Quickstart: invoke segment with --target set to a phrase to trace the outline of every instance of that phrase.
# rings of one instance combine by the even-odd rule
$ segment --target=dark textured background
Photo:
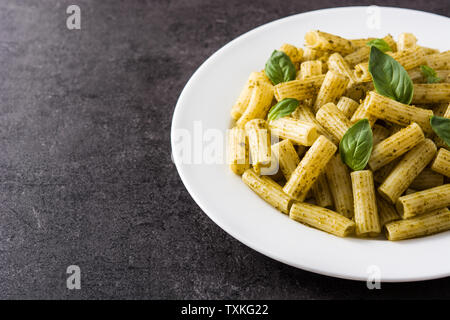
[[[207,57],[235,37],[261,24],[289,15],[321,8],[360,4],[375,4],[414,8],[449,16],[450,1],[331,1],[253,1],[231,0],[219,2],[197,0],[175,1],[111,1],[1,0],[0,8],[0,298],[125,298],[134,299],[195,298],[267,298],[292,299],[450,297],[450,279],[408,284],[383,284],[381,291],[368,291],[364,283],[330,278],[295,269],[272,260],[246,247],[226,234],[199,209],[183,186],[170,159],[170,129],[172,113],[178,96],[190,76]],[[66,7],[73,2],[81,7],[82,31],[69,31],[66,27]],[[82,289],[77,291],[66,290],[66,267],[72,264],[80,265],[82,272]]]

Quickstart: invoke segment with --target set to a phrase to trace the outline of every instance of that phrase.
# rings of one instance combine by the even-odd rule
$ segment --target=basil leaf
[[[373,45],[371,48],[369,62],[369,71],[372,76],[375,89],[380,94],[405,104],[410,104],[413,96],[413,90],[414,92],[413,84],[406,70],[394,59],[390,55],[385,54]]]
[[[437,116],[431,116],[430,121],[431,126],[434,132],[449,146],[450,146],[450,119],[448,118]]]
[[[368,42],[367,41],[367,45],[371,47],[374,46],[383,52],[392,51],[392,49],[386,41],[382,39],[374,39]]]
[[[299,106],[299,102],[297,99],[291,98],[286,98],[279,102],[271,108],[268,114],[268,120],[275,120],[289,115]]]
[[[288,56],[284,52],[275,50],[272,54],[270,58],[266,63],[265,68],[265,73],[270,80],[275,85],[279,83],[294,80],[296,76],[296,70],[294,65]]]
[[[352,127],[347,130],[339,144],[339,150],[342,161],[355,171],[364,169],[369,161],[373,147],[373,136],[369,121],[366,119],[362,119],[355,123]]]
[[[441,81],[441,78],[437,77],[437,75],[436,71],[432,68],[428,66],[424,65],[421,65],[421,72],[422,74],[425,78],[427,83],[437,83]]]

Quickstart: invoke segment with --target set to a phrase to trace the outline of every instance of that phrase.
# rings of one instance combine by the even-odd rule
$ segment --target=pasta
[[[432,188],[407,195],[400,197],[396,203],[396,207],[399,214],[405,219],[418,215],[419,215],[438,209],[444,208],[450,206],[450,184],[444,184],[444,185]]]
[[[361,171],[355,171],[351,173],[352,186],[354,202],[354,218],[356,226],[356,234],[359,236],[376,236],[381,232],[376,201],[376,196],[372,172],[368,170],[363,170]]]
[[[441,148],[438,152],[436,157],[432,163],[431,165],[431,169],[438,173],[439,173],[446,176],[446,177],[450,178],[450,151],[447,150],[443,148]]]
[[[337,149],[337,147],[329,140],[325,136],[320,136],[306,153],[304,157],[290,177],[283,189],[286,194],[299,201],[303,201],[314,183],[315,183],[318,177],[324,170],[328,162]]]
[[[314,227],[337,236],[345,237],[354,232],[355,227],[355,223],[351,220],[331,210],[315,205],[307,203],[295,202],[292,206],[289,214],[290,218],[297,221]]]
[[[305,33],[303,48],[285,43],[267,59],[264,71],[251,72],[231,109],[232,127],[227,133],[227,165],[255,193],[270,205],[293,220],[340,237],[354,236],[362,238],[377,237],[383,234],[389,240],[395,241],[419,237],[450,230],[450,147],[448,143],[448,127],[450,116],[450,50],[445,52],[422,46],[413,33],[401,33],[396,40],[390,35],[380,38],[348,39],[318,30]]]
[[[436,146],[430,139],[426,139],[407,153],[389,174],[378,189],[379,193],[386,199],[392,203],[395,203],[400,196],[408,187],[417,176],[433,158],[436,152]]]

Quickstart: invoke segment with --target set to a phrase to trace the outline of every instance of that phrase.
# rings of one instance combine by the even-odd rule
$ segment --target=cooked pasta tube
[[[319,123],[311,110],[307,105],[300,103],[300,104],[297,108],[291,115],[294,118],[299,120],[308,122],[313,123],[316,127],[317,131],[319,135],[324,135],[334,143],[337,144],[340,142]]]
[[[426,65],[436,70],[439,69],[450,69],[450,50],[441,53],[437,53],[425,56],[424,60],[425,60]]]
[[[368,62],[363,62],[363,63],[356,64],[354,69],[355,81],[358,82],[368,82],[372,81],[372,77],[369,71],[369,66]]]
[[[407,127],[394,134],[388,138],[375,145],[368,163],[369,167],[374,171],[382,167],[410,150],[425,139],[423,131],[418,124],[412,123]]]
[[[359,103],[350,98],[343,96],[339,99],[339,100],[336,106],[349,120],[352,116],[356,110],[359,106]]]
[[[378,192],[386,199],[392,203],[395,203],[400,196],[425,167],[433,158],[436,153],[436,145],[429,139],[425,139],[406,154],[397,165],[390,173],[378,189]]]
[[[450,178],[450,151],[443,148],[441,148],[438,153],[436,157],[432,163],[431,168],[432,170],[446,176],[446,177]]]
[[[334,207],[337,212],[343,215],[348,218],[352,218],[354,210],[352,187],[351,179],[349,170],[347,166],[342,162],[339,154],[335,154],[328,163],[326,167],[325,172],[334,203]]]
[[[250,121],[245,125],[245,129],[247,133],[248,138],[252,164],[256,173],[259,174],[261,167],[266,167],[270,166],[271,160],[271,138],[268,126],[266,121],[262,119],[255,119]]]
[[[298,66],[303,56],[303,49],[301,48],[297,48],[297,47],[290,44],[283,44],[280,48],[279,50],[285,53],[290,59],[292,63],[296,66]]]
[[[277,84],[274,89],[275,98],[280,101],[286,98],[294,98],[298,100],[302,100],[314,98],[321,86],[325,78],[325,75],[319,75],[317,76],[312,76],[305,79],[299,80],[294,80]]]
[[[441,52],[438,49],[432,48],[427,47],[419,46],[427,57],[427,55],[435,54]]]
[[[384,140],[388,137],[389,137],[389,130],[386,128],[380,125],[376,124],[374,124],[372,128],[373,138],[373,144],[374,146],[378,144],[380,142]]]
[[[273,97],[273,86],[266,82],[260,81],[256,81],[253,89],[252,94],[247,107],[237,122],[237,127],[244,128],[246,123],[251,120],[259,118],[264,119],[270,109]]]
[[[353,52],[345,56],[344,58],[350,66],[353,66],[368,60],[369,59],[370,51],[370,47],[365,44]]]
[[[354,39],[350,39],[354,48],[367,47],[367,43],[372,40],[375,40],[376,38],[371,37],[369,38],[364,38]]]
[[[398,36],[397,47],[399,51],[411,50],[414,50],[416,47],[417,39],[413,34],[409,33],[402,33]]]
[[[351,121],[352,125],[358,121],[363,119],[367,119],[368,120],[371,127],[376,123],[377,117],[373,115],[368,112],[367,103],[368,105],[369,98],[367,95],[366,97],[362,103],[361,103],[352,116]]]
[[[421,103],[425,104],[430,103],[445,103],[450,101],[450,83],[436,83],[434,84],[414,84],[414,91],[413,96],[412,103]]]
[[[227,162],[234,173],[241,175],[246,170],[250,167],[249,158],[249,150],[248,139],[245,130],[241,129],[236,126],[227,132],[228,136],[227,151]]]
[[[321,75],[322,73],[322,62],[319,60],[310,60],[312,61],[307,61],[303,62],[300,66],[299,79],[305,79],[309,77],[314,76]]]
[[[305,198],[308,192],[326,166],[332,155],[336,152],[337,148],[333,143],[324,136],[320,136],[306,153],[305,155],[283,188],[284,192],[299,201],[303,201]]]
[[[324,172],[317,178],[317,181],[313,184],[312,189],[313,195],[315,199],[317,205],[321,207],[326,207],[331,208],[333,205],[333,201],[331,193],[329,188],[327,179]]]
[[[347,86],[349,82],[348,78],[342,75],[336,73],[332,71],[328,71],[326,74],[322,84],[316,98],[314,106],[314,111],[317,112],[321,106],[329,102],[334,102],[343,95]]]
[[[341,140],[344,135],[351,126],[350,120],[339,110],[335,104],[330,102],[324,105],[317,111],[316,118],[319,123],[324,127],[339,141]]]
[[[407,195],[403,196],[399,198],[396,204],[397,211],[404,220],[408,218],[426,213],[437,209],[444,208],[450,206],[450,184],[444,184],[444,185],[428,189]]]
[[[288,180],[290,176],[297,166],[300,161],[299,157],[293,145],[290,140],[286,139],[276,144],[272,145],[272,152],[278,161],[279,167],[286,180]]]
[[[328,61],[328,69],[332,71],[345,76],[349,78],[350,82],[357,82],[357,79],[350,66],[346,60],[338,53],[334,53],[329,56]]]
[[[315,49],[322,50],[336,51],[343,54],[347,54],[355,50],[351,41],[335,35],[323,32],[316,30],[318,31],[310,31],[305,34],[305,43],[307,47],[310,47]]]
[[[424,51],[420,48],[415,48],[417,49],[410,50],[398,51],[393,53],[391,52],[387,52],[387,53],[403,66],[405,70],[409,70],[424,64],[425,62],[424,58],[425,56]]]
[[[355,228],[355,223],[351,220],[331,210],[315,205],[307,203],[294,202],[289,213],[290,218],[296,221],[313,227],[340,237],[345,237],[353,233]]]
[[[367,112],[377,118],[392,122],[402,126],[406,126],[413,122],[415,122],[421,126],[422,130],[426,133],[431,133],[432,130],[429,122],[430,116],[433,116],[433,111],[408,105],[403,104],[392,99],[383,96],[371,90],[368,95],[368,100],[365,105]]]
[[[412,189],[419,190],[423,190],[431,188],[438,186],[443,185],[444,181],[444,177],[443,175],[433,171],[432,169],[426,168],[413,180],[413,181],[410,186]]]
[[[395,220],[399,220],[401,218],[400,217],[396,211],[395,207],[381,197],[377,197],[378,214],[379,216],[380,227],[383,227],[385,224]]]
[[[401,240],[420,237],[434,234],[445,231],[450,229],[450,212],[448,208],[442,208],[423,215],[408,219],[390,222],[385,227],[387,239],[392,241]]]
[[[249,103],[253,93],[253,89],[258,81],[265,82],[270,84],[268,79],[264,72],[252,72],[249,77],[246,84],[242,90],[236,102],[233,106],[231,110],[231,115],[233,119],[238,120],[246,109]]]
[[[272,134],[279,137],[283,139],[290,139],[293,143],[306,146],[311,146],[318,137],[319,135],[315,125],[309,122],[299,120],[292,118],[287,117],[283,117],[269,122],[269,127]]]
[[[293,201],[288,195],[284,193],[280,185],[279,185],[267,176],[259,176],[251,169],[247,169],[242,176],[243,182],[247,185],[259,196],[264,200],[277,209],[286,214],[289,214],[290,207]]]
[[[351,175],[354,204],[354,219],[356,226],[356,236],[375,236],[379,234],[381,230],[378,214],[375,190],[372,172],[369,170],[353,171]]]

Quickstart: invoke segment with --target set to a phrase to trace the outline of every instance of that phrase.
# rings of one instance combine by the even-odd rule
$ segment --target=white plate
[[[228,233],[246,245],[278,261],[306,270],[331,276],[349,279],[366,280],[369,274],[379,271],[382,281],[394,282],[423,280],[450,276],[450,232],[423,238],[397,242],[348,238],[342,239],[293,221],[273,208],[262,200],[242,183],[239,177],[230,172],[226,164],[185,164],[176,149],[180,146],[177,135],[181,130],[195,138],[195,122],[202,127],[204,133],[206,129],[218,129],[224,133],[230,126],[230,110],[251,71],[262,70],[271,52],[286,42],[302,46],[304,33],[312,29],[318,29],[350,38],[381,37],[389,33],[395,37],[402,32],[413,32],[421,45],[446,50],[450,48],[450,38],[446,35],[450,29],[450,19],[442,16],[406,9],[379,7],[347,7],[316,11],[295,15],[266,24],[251,31],[230,42],[205,61],[188,82],[179,98],[173,117],[172,128],[172,144],[174,161],[184,184],[195,201],[212,220]]]

